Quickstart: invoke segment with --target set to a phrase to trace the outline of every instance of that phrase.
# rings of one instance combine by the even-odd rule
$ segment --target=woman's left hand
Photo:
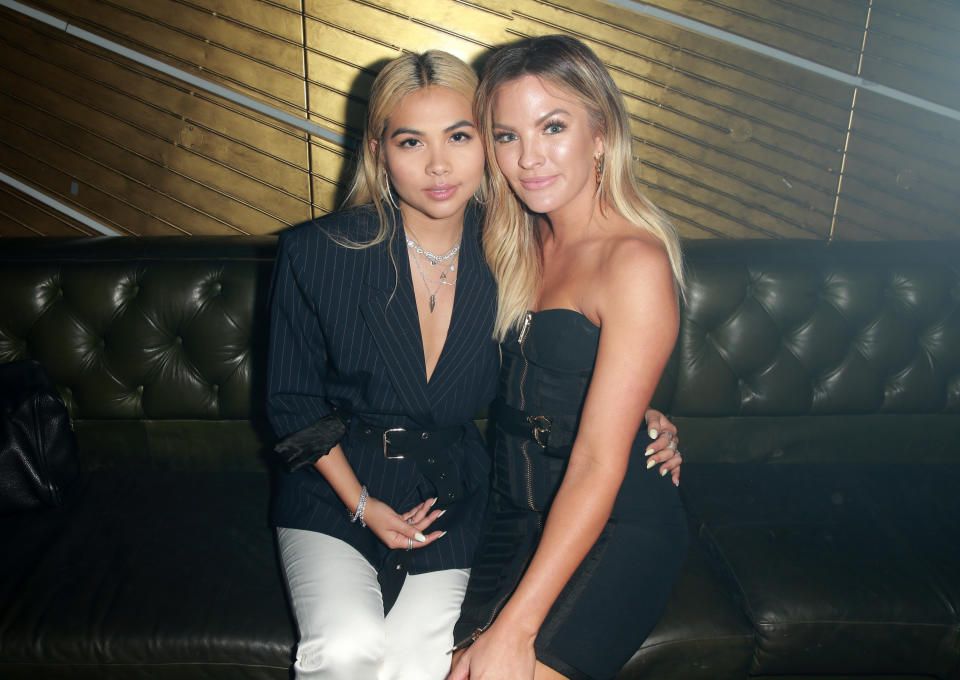
[[[476,641],[457,658],[447,680],[502,680],[508,678],[512,680],[533,680],[536,663],[534,644],[535,634],[522,634],[508,630],[498,621],[478,637]]]
[[[646,410],[645,417],[649,436],[654,439],[646,450],[648,468],[660,463],[659,473],[664,476],[669,473],[675,486],[679,486],[680,470],[682,459],[679,450],[679,439],[677,427],[671,423],[664,414],[652,408]]]

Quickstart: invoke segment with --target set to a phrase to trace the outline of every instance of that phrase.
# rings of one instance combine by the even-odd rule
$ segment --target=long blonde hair
[[[460,59],[444,51],[430,50],[421,54],[409,53],[392,60],[377,75],[371,89],[362,141],[359,148],[356,166],[345,202],[346,207],[373,203],[378,215],[379,230],[372,240],[361,243],[337,239],[344,247],[365,248],[392,239],[396,229],[395,212],[388,206],[396,200],[391,196],[383,150],[384,138],[389,124],[389,117],[407,95],[431,86],[446,87],[461,94],[469,101],[473,100],[478,83],[476,72]],[[371,140],[378,141],[376,152],[372,147]]]
[[[627,114],[619,91],[599,58],[583,43],[565,35],[550,35],[525,40],[498,49],[487,62],[475,102],[475,115],[484,140],[489,178],[487,208],[483,240],[487,260],[498,284],[498,304],[494,335],[501,342],[510,329],[518,327],[533,302],[541,272],[542,245],[537,224],[538,216],[527,209],[512,192],[496,161],[493,134],[493,103],[497,88],[527,74],[539,77],[572,96],[586,108],[596,129],[602,134],[604,142],[603,168],[597,194],[600,207],[612,209],[633,224],[649,233],[662,244],[669,258],[678,290],[682,293],[684,282],[681,250],[676,232],[670,220],[642,192],[633,173],[632,137]]]

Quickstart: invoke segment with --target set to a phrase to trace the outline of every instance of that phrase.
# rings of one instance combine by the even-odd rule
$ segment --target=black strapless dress
[[[538,543],[551,501],[561,482],[596,359],[600,330],[581,314],[569,309],[551,309],[529,314],[522,330],[504,341],[498,398],[493,408],[494,466],[493,488],[484,535],[474,563],[455,638],[462,647],[491,624],[519,582]],[[636,651],[661,616],[685,555],[688,538],[685,514],[676,487],[655,468],[647,470],[644,452],[650,442],[644,427],[634,440],[628,469],[610,518],[601,534],[556,601],[539,632],[535,647],[538,660],[572,679],[613,677]]]

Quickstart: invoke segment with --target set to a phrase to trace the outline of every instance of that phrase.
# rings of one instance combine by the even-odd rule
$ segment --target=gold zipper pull
[[[523,324],[518,337],[518,343],[522,344],[524,341],[528,332],[532,318],[532,314],[528,311],[525,316]]]
[[[485,630],[485,628],[476,628],[467,639],[466,638],[453,646],[446,654],[451,654],[475,642]]]

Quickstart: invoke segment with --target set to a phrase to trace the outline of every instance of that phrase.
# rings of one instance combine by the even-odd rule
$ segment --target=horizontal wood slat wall
[[[608,65],[627,102],[635,137],[636,173],[654,201],[668,211],[685,237],[863,239],[960,237],[960,121],[837,80],[644,14],[652,6],[953,109],[960,109],[960,4],[947,0],[655,0],[640,4],[594,0],[97,0],[27,0],[30,7],[355,140],[372,78],[384,63],[404,52],[440,47],[475,64],[489,48],[523,36],[565,31],[586,41]],[[342,199],[352,151],[131,61],[4,7],[0,11],[0,171],[122,234],[241,234],[270,233],[334,209]],[[5,184],[0,184],[0,236],[90,234],[95,231]]]

